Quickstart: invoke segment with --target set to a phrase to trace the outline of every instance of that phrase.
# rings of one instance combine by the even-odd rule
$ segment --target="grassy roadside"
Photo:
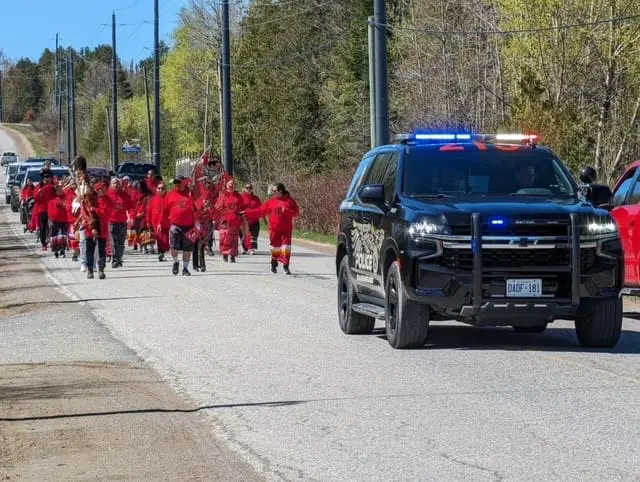
[[[43,134],[37,132],[30,126],[6,123],[2,125],[14,130],[24,135],[28,139],[32,146],[35,152],[37,157],[46,157],[51,156],[54,154],[44,147],[42,139],[43,138]]]

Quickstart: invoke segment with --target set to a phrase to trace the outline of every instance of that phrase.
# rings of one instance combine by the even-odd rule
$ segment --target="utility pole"
[[[233,151],[232,142],[231,80],[230,50],[229,5],[229,0],[223,0],[222,9],[222,21],[223,25],[222,46],[222,64],[223,76],[222,80],[223,88],[223,107],[224,123],[223,127],[224,137],[224,166],[226,171],[233,176],[233,162],[232,155]]]
[[[143,71],[145,92],[146,101],[147,119],[148,142],[149,148],[149,152],[153,155],[154,150],[153,149],[152,134],[151,119],[150,104],[148,86],[148,81],[146,63],[143,67]]]
[[[3,79],[3,72],[4,71],[0,70],[0,123],[4,122],[3,121],[3,91],[2,87]]]
[[[106,116],[107,127],[109,144],[109,150],[110,156],[113,160],[113,156],[112,149],[113,149],[112,142],[112,136],[111,121],[110,116],[109,105],[105,106]]]
[[[70,46],[67,50],[66,63],[66,104],[67,114],[66,119],[67,133],[67,145],[66,149],[68,165],[71,165],[72,157],[72,129],[71,125],[72,121],[71,104],[71,49]]]
[[[205,101],[204,124],[204,139],[203,143],[204,147],[204,150],[206,150],[208,146],[207,141],[208,143],[208,115],[209,93],[209,76],[208,73],[206,78]]]
[[[160,57],[159,34],[159,0],[154,0],[154,134],[153,159],[156,167],[156,171],[159,175],[161,171],[161,153],[160,128],[161,124],[160,120]]]
[[[111,114],[113,115],[111,130],[112,133],[111,138],[112,139],[111,146],[112,170],[115,172],[119,163],[118,156],[119,151],[118,146],[118,122],[117,115],[118,111],[117,100],[117,63],[116,40],[116,16],[114,11],[112,14],[112,110]]]
[[[71,160],[75,158],[77,154],[77,141],[76,118],[76,80],[75,73],[74,54],[71,50],[71,68],[71,115],[72,119],[71,123],[72,129],[72,149],[70,149],[70,158]]]
[[[376,86],[375,77],[375,42],[374,17],[370,16],[368,19],[368,42],[369,64],[369,91],[370,117],[370,129],[371,147],[372,149],[376,147],[376,101],[375,91],[376,93],[375,84]]]
[[[217,68],[218,89],[219,97],[219,124],[220,146],[220,153],[222,156],[222,150],[224,147],[224,131],[223,126],[224,122],[223,105],[222,70],[222,50],[220,50],[218,55]]]
[[[54,59],[54,84],[53,105],[57,116],[59,106],[58,91],[59,87],[58,82],[59,79],[58,74],[59,74],[58,69],[58,33],[56,33],[56,43]]]
[[[388,144],[390,135],[389,131],[388,92],[387,42],[386,13],[386,0],[374,0],[374,15],[376,24],[375,33],[375,75],[376,131],[376,142],[378,146]]]
[[[59,51],[60,49],[58,48],[56,53],[57,63],[57,74],[58,94],[57,109],[58,131],[58,150],[64,145],[63,135],[62,103],[63,99],[64,85],[62,81],[63,75],[62,67],[63,63],[63,58]]]

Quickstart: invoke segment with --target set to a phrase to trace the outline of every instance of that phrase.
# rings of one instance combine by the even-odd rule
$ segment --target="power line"
[[[537,33],[552,31],[573,29],[599,25],[632,21],[640,19],[640,15],[630,15],[632,16],[618,17],[586,22],[564,25],[524,29],[502,30],[479,30],[457,31],[438,30],[422,27],[417,27],[399,26],[386,23],[382,24],[371,22],[374,26],[382,27],[394,31],[407,31],[427,34],[436,36],[451,35],[451,36],[458,35],[463,36],[467,35],[471,36],[482,35],[511,35]]]

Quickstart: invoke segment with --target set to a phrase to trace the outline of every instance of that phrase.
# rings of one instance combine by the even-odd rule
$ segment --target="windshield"
[[[149,170],[155,170],[155,165],[151,164],[132,164],[126,163],[119,166],[118,174],[133,174],[146,175]]]
[[[576,193],[574,186],[559,161],[546,151],[523,150],[515,152],[487,151],[456,151],[444,152],[417,149],[406,154],[403,189],[404,195],[417,197],[424,196],[476,194],[481,195],[496,195],[558,197],[575,197]]]
[[[29,170],[26,174],[28,178],[32,179],[33,183],[39,183],[42,177],[40,170]],[[61,178],[69,174],[69,171],[65,169],[52,169],[51,172],[54,177]],[[25,179],[23,175],[21,180]]]
[[[9,165],[8,172],[9,175],[12,176],[18,171],[18,167],[20,167],[16,164],[12,164],[14,165]]]

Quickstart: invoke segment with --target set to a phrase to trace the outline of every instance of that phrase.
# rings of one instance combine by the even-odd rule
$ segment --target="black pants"
[[[126,223],[110,223],[110,233],[112,241],[113,255],[113,262],[120,263],[122,262],[124,252],[125,248],[125,244],[127,239],[127,227]]]
[[[100,271],[104,270],[106,263],[106,238],[87,238],[86,241],[87,252],[86,253],[88,270],[92,272],[95,261],[94,259],[95,255],[95,249],[97,244],[98,250],[98,262],[97,264]]]
[[[192,257],[193,265],[194,269],[199,268],[206,268],[205,253],[205,246],[207,245],[207,241],[198,240],[193,246]]]
[[[252,237],[250,249],[257,250],[258,248],[258,238],[260,231],[260,223],[257,223],[249,225],[249,231]],[[241,231],[240,235],[240,239],[243,240],[242,247],[245,248],[244,239],[244,235]]]
[[[41,212],[39,215],[39,238],[42,246],[45,247],[47,246],[48,238],[48,232],[49,228],[48,224],[49,220],[47,212]]]

